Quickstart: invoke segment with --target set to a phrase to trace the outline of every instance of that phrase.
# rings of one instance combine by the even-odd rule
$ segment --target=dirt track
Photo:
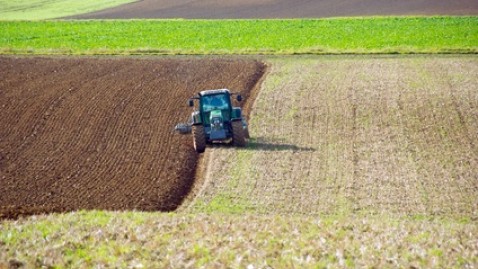
[[[478,1],[474,0],[402,0],[398,1],[382,0],[325,0],[321,1],[311,0],[234,0],[230,1],[204,0],[145,0],[105,10],[73,17],[79,19],[101,19],[146,18],[209,18],[213,19],[234,18],[312,18],[346,16],[396,15],[478,15]]]
[[[0,57],[0,105],[2,112],[0,120],[0,219],[44,212],[58,212],[82,209],[137,210],[174,210],[189,190],[193,181],[197,158],[189,136],[176,135],[172,132],[175,123],[186,120],[190,110],[187,106],[187,98],[201,89],[226,87],[242,92],[245,98],[263,73],[263,65],[255,61],[232,59],[130,59],[106,58],[102,59],[84,58],[24,58]]]

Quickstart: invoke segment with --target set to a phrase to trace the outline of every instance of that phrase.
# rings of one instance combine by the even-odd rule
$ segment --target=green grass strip
[[[127,3],[133,2],[136,0],[74,0],[76,1],[61,0],[0,0],[0,20],[37,20],[57,18],[91,12],[116,6]]]
[[[364,18],[313,19],[272,20],[117,20],[95,21],[0,21],[0,53],[5,54],[286,54],[399,53],[478,53],[478,17],[370,17]]]

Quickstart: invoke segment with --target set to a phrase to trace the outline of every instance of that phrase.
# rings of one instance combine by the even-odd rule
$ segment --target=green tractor
[[[199,92],[196,96],[192,97],[188,102],[189,106],[194,107],[194,100],[199,100],[198,108],[193,111],[188,123],[181,123],[175,126],[175,130],[181,134],[188,134],[192,132],[194,145],[195,150],[199,153],[204,152],[207,144],[218,143],[231,143],[235,146],[243,147],[246,146],[246,139],[250,137],[246,121],[242,114],[241,108],[232,106],[231,96],[236,95],[236,100],[240,102],[242,98],[240,94],[232,94],[228,89],[219,89],[217,90],[208,90]]]

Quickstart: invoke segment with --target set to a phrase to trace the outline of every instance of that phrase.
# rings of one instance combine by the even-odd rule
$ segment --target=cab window
[[[218,94],[220,95],[214,95],[206,96],[202,97],[202,105],[203,111],[220,110],[226,109],[228,108],[228,104],[226,95],[222,94]]]

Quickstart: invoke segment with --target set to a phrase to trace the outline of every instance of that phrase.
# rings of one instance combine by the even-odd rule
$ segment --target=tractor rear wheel
[[[206,140],[204,128],[202,125],[193,125],[192,128],[194,147],[197,153],[202,153],[205,151],[206,145]]]
[[[246,146],[246,136],[245,131],[243,127],[242,121],[235,121],[233,122],[232,123],[233,141],[233,145],[235,146],[244,147]]]

